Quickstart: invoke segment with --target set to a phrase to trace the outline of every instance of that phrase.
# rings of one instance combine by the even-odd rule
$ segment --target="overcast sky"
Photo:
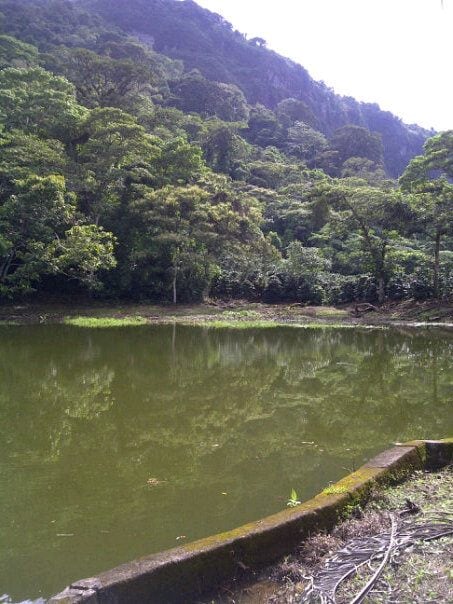
[[[251,37],[258,36],[265,38],[270,48],[302,64],[316,80],[322,80],[340,94],[352,96],[359,100],[379,103],[382,109],[390,110],[405,121],[440,130],[453,128],[453,0],[409,0],[195,0],[201,5],[224,16],[237,29]]]

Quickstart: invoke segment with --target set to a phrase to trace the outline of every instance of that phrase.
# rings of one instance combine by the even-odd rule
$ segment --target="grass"
[[[392,591],[395,599],[398,595],[398,601],[419,604],[430,602],[443,602],[452,601],[451,567],[449,554],[453,544],[452,536],[430,542],[421,542],[401,554],[396,565],[388,565],[384,571],[383,578]],[[409,480],[401,485],[376,494],[375,499],[368,507],[369,512],[384,514],[390,512],[396,514],[406,506],[408,499],[419,506],[422,512],[413,519],[423,523],[438,522],[443,512],[443,519],[451,518],[451,509],[453,490],[453,480],[452,469],[448,467],[440,471],[432,473],[418,472]],[[338,595],[338,602],[349,602],[351,593],[357,593],[370,576],[365,568],[357,576],[344,584]],[[366,601],[375,604],[386,604],[389,600],[389,592],[385,590],[370,593]]]
[[[63,320],[65,324],[82,328],[116,328],[121,327],[142,326],[148,323],[146,319],[140,316],[119,318],[109,317],[87,317],[80,316],[76,317],[67,317]]]
[[[309,328],[323,328],[322,323],[332,328],[357,325],[361,328],[368,326],[399,324],[418,326],[450,325],[446,321],[453,316],[453,305],[449,304],[443,307],[428,308],[403,304],[390,307],[379,313],[379,321],[373,314],[359,318],[355,317],[352,307],[343,308],[279,304],[281,305],[269,305],[258,303],[226,302],[185,305],[159,305],[147,303],[100,303],[92,300],[88,303],[72,304],[61,302],[51,302],[39,304],[7,305],[0,306],[0,320],[22,324],[49,323],[60,323],[73,316],[76,323],[81,317],[87,327],[111,326],[86,324],[87,319],[103,319],[111,317],[128,321],[133,317],[133,325],[138,324],[137,317],[146,318],[148,322],[155,324],[181,323],[205,326],[211,321],[218,321],[217,328],[239,329],[234,323],[248,323],[244,328],[258,328],[268,326],[290,325]],[[435,323],[434,314],[442,314],[443,323]],[[425,316],[425,321],[422,325],[417,320],[423,319],[423,312],[433,315],[429,317]]]
[[[283,327],[295,329],[320,329],[324,330],[331,329],[388,329],[388,326],[359,325],[348,323],[325,323],[321,321],[299,322],[288,321],[275,318],[260,318],[260,314],[251,310],[241,310],[239,311],[226,311],[219,317],[194,316],[162,315],[150,319],[139,315],[134,316],[116,317],[103,316],[99,317],[87,316],[64,317],[62,321],[64,324],[82,328],[109,328],[141,326],[153,323],[162,325],[175,323],[180,325],[221,330],[221,329],[242,330],[270,329]]]
[[[214,329],[232,329],[237,330],[260,329],[280,328],[282,327],[295,329],[321,329],[325,330],[332,329],[387,329],[387,327],[381,326],[371,326],[350,324],[310,322],[311,323],[299,323],[280,321],[272,319],[250,320],[246,319],[232,320],[217,320],[201,319],[185,320],[187,319],[177,320],[175,316],[176,323],[188,326],[195,326]]]
[[[341,309],[329,308],[317,308],[316,311],[316,316],[321,318],[338,317],[346,317],[350,314],[346,311]]]
[[[242,310],[231,310],[223,311],[221,315],[222,318],[231,319],[257,319],[262,315],[258,312],[254,310],[244,309]]]
[[[134,326],[149,324],[177,324],[214,329],[249,330],[268,329],[279,327],[306,329],[385,329],[389,326],[358,323],[350,320],[346,311],[329,307],[323,308],[312,308],[307,316],[290,307],[270,307],[258,304],[253,307],[225,308],[202,305],[175,307],[171,306],[135,305],[79,307],[75,307],[69,311],[64,306],[27,308],[20,315],[16,314],[17,308],[13,308],[14,314],[0,316],[0,325],[12,324],[59,323],[87,328],[108,328]]]
[[[453,493],[453,467],[448,467],[438,472],[428,473],[421,471],[416,472],[412,478],[399,486],[385,490],[382,498],[377,498],[376,501],[371,503],[369,507],[378,511],[389,509],[396,510],[404,507],[407,498],[417,504],[423,509],[425,514],[441,512],[451,512]]]
[[[265,320],[242,320],[238,321],[232,320],[198,320],[194,321],[183,321],[182,324],[186,325],[197,326],[214,329],[227,329],[244,330],[251,329],[274,328],[283,326],[286,324]]]

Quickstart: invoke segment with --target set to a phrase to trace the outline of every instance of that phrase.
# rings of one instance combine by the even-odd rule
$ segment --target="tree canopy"
[[[268,60],[277,77],[287,69],[259,37],[249,42],[224,21],[192,3],[167,0],[128,3],[127,22],[121,2],[96,0],[74,3],[63,0],[0,0],[0,299],[14,299],[34,292],[89,295],[165,301],[192,301],[211,296],[308,303],[367,301],[451,295],[453,278],[452,229],[453,134],[451,130],[428,138],[423,153],[412,158],[399,182],[391,178],[401,171],[396,165],[389,169],[389,138],[396,136],[392,117],[386,114],[384,128],[376,106],[358,107],[344,98],[341,120],[336,97],[320,89],[299,70],[310,93],[308,97],[283,83],[270,101],[256,70]],[[153,49],[148,36],[156,34]]]

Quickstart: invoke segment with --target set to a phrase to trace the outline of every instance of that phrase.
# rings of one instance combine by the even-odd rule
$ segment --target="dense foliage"
[[[81,293],[162,301],[199,300],[209,295],[269,301],[340,302],[447,296],[452,292],[453,132],[438,134],[427,141],[424,154],[412,159],[398,184],[389,177],[400,172],[402,159],[410,160],[426,134],[373,107],[338,97],[310,79],[303,69],[266,50],[263,39],[247,40],[224,21],[190,2],[89,0],[0,0],[0,299],[7,300],[32,292]],[[270,88],[263,64],[292,81],[284,67],[304,78],[307,85],[298,91],[275,83]],[[409,155],[394,157],[396,146],[405,147]]]
[[[323,83],[314,81],[303,67],[267,48],[266,41],[261,38],[249,38],[236,30],[222,17],[202,8],[191,0],[127,0],[83,0],[84,5],[90,9],[94,8],[107,20],[146,41],[152,40],[155,49],[173,58],[182,60],[187,70],[198,69],[206,79],[236,85],[242,90],[249,103],[253,105],[258,103],[277,111],[280,102],[296,98],[300,108],[292,114],[294,121],[304,121],[330,138],[335,130],[350,123],[380,133],[384,147],[384,161],[387,172],[393,177],[399,177],[411,157],[421,153],[423,142],[431,133],[415,125],[408,126],[389,112],[381,110],[377,104],[361,103],[350,97],[341,97]],[[304,27],[312,27],[310,23],[301,23],[300,36],[304,36]]]

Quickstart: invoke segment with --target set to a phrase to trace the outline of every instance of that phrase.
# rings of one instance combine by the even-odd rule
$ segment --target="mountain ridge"
[[[240,88],[250,104],[259,103],[273,110],[283,99],[294,98],[305,102],[316,118],[316,128],[329,137],[337,129],[350,123],[381,134],[384,148],[384,158],[386,170],[393,178],[399,176],[413,156],[420,154],[425,140],[436,132],[414,124],[407,124],[389,111],[382,110],[377,103],[358,101],[352,97],[337,94],[324,83],[313,79],[304,66],[265,47],[265,41],[259,38],[248,39],[221,16],[202,7],[192,0],[132,0],[125,5],[117,0],[78,0],[81,5],[100,14],[102,18],[149,44],[152,36],[154,50],[175,59],[182,60],[187,71],[196,69],[209,80],[234,84]]]
[[[363,105],[347,97],[342,98],[312,79],[304,68],[266,49],[262,38],[248,40],[222,19],[190,2],[130,0],[127,7],[115,0],[0,0],[0,300],[14,300],[34,293],[88,293],[103,297],[179,302],[218,298],[318,304],[442,297],[451,295],[453,268],[451,219],[453,131],[448,131],[427,140],[423,155],[410,159],[428,134],[371,105]],[[410,160],[399,183],[390,178]],[[132,32],[146,39],[146,46]]]

